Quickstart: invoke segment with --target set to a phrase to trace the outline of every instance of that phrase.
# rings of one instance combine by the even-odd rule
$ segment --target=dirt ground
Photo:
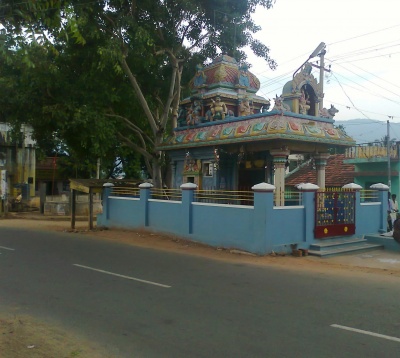
[[[86,221],[76,221],[76,230],[70,230],[70,221],[48,218],[44,220],[14,217],[10,218],[0,218],[0,227],[22,227],[37,230],[67,232],[73,235],[77,233],[86,235],[91,239],[98,239],[122,242],[127,244],[176,252],[186,254],[206,257],[212,259],[234,262],[277,267],[290,270],[311,270],[315,272],[328,272],[343,275],[355,275],[376,274],[379,279],[400,277],[400,270],[349,265],[345,263],[325,260],[310,256],[302,257],[296,257],[289,255],[277,254],[260,257],[237,250],[231,250],[216,248],[188,241],[178,237],[134,230],[124,230],[96,228],[90,231],[87,229],[88,225]],[[0,307],[0,357],[5,358],[27,358],[35,357],[39,358],[78,357],[96,358],[109,357],[106,352],[102,352],[91,342],[85,341],[71,332],[66,332],[63,328],[48,322],[40,322],[32,317],[19,315],[17,310],[10,312]]]

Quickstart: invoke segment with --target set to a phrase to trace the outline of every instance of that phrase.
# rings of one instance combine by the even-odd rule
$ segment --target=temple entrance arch
[[[314,90],[311,85],[304,84],[301,88],[301,96],[299,101],[300,103],[300,113],[302,114],[306,114],[314,116],[316,115],[316,95]]]

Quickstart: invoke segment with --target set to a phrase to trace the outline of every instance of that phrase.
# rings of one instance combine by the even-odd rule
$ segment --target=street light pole
[[[325,44],[324,42],[321,42],[316,49],[312,52],[308,58],[293,74],[293,78],[294,78],[296,74],[303,66],[305,64],[312,58],[313,58],[320,54],[322,50],[324,50],[326,45]]]

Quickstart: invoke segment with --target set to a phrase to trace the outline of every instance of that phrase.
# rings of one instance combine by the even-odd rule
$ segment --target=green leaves
[[[8,0],[3,0],[0,9],[0,23],[5,27],[0,32],[0,66],[0,80],[7,85],[0,92],[6,97],[0,99],[0,109],[2,116],[17,123],[28,122],[34,126],[36,138],[41,145],[47,146],[46,138],[52,138],[67,148],[68,152],[83,163],[92,158],[102,157],[119,156],[122,164],[128,153],[120,151],[124,144],[142,155],[143,163],[149,171],[163,164],[154,146],[160,143],[167,130],[171,128],[172,113],[176,113],[181,93],[181,77],[185,86],[193,74],[194,65],[214,58],[222,52],[233,56],[240,62],[245,61],[247,56],[244,49],[250,47],[256,55],[264,58],[271,70],[277,65],[269,56],[269,49],[265,44],[253,39],[252,35],[261,29],[250,18],[257,6],[271,7],[274,0],[173,0],[148,0],[144,1],[122,0],[93,1],[73,0],[28,0],[18,3]],[[13,93],[12,98],[6,93]]]

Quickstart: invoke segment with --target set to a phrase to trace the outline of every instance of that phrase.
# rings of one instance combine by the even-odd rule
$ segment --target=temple
[[[291,81],[285,83],[281,95],[276,95],[274,106],[270,109],[270,101],[258,95],[260,83],[256,76],[249,71],[247,66],[238,64],[232,57],[221,55],[206,67],[197,66],[196,73],[190,83],[191,95],[181,101],[177,120],[173,135],[165,139],[159,149],[167,152],[172,164],[172,188],[179,188],[181,184],[188,182],[196,183],[199,189],[230,190],[249,190],[253,185],[263,182],[273,184],[276,189],[276,205],[284,205],[285,176],[289,155],[296,154],[308,155],[313,158],[317,175],[317,184],[321,189],[325,189],[325,165],[331,149],[353,146],[355,141],[334,125],[333,117],[337,111],[332,105],[329,109],[320,108],[323,98],[322,87],[313,76],[310,63],[305,63]]]

